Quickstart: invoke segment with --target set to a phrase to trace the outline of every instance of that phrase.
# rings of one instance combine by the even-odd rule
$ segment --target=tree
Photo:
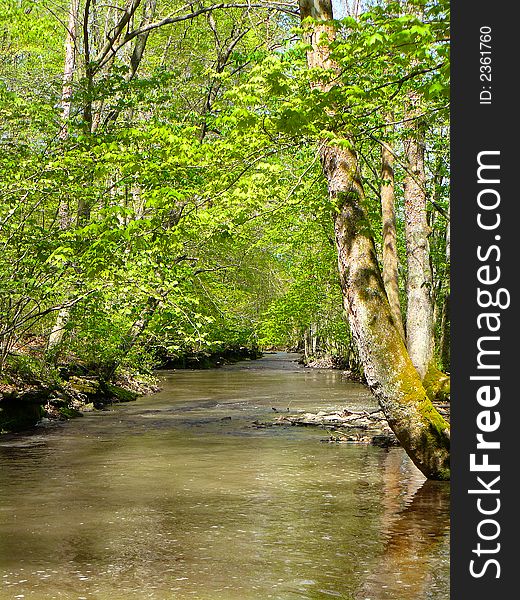
[[[413,363],[420,377],[424,379],[434,358],[434,323],[432,295],[433,291],[432,271],[430,261],[429,235],[431,231],[427,221],[426,177],[425,169],[426,125],[423,113],[421,92],[410,90],[405,98],[405,134],[404,145],[406,161],[406,174],[404,184],[406,246],[407,264],[407,348]],[[407,11],[419,20],[423,8],[409,2],[406,7]],[[412,60],[411,68],[417,68],[416,61]]]
[[[39,1],[26,16],[21,2],[11,0],[0,8],[11,15],[0,71],[1,148],[0,207],[1,241],[0,338],[3,359],[29,339],[64,331],[64,319],[56,328],[56,315],[66,314],[66,335],[61,338],[59,360],[78,361],[86,369],[109,376],[124,368],[150,368],[154,353],[174,356],[221,351],[232,346],[279,343],[302,347],[306,339],[308,352],[350,353],[352,335],[356,338],[365,374],[397,435],[418,466],[430,477],[448,477],[449,429],[431,404],[405,347],[399,318],[396,246],[403,243],[403,181],[408,166],[401,147],[407,132],[402,107],[407,92],[418,91],[427,109],[426,147],[442,158],[441,126],[431,114],[442,114],[432,99],[439,91],[437,61],[444,61],[441,48],[432,46],[433,26],[409,15],[397,16],[394,3],[335,24],[328,0],[302,0],[302,22],[309,44],[306,52],[290,31],[295,12],[292,3],[234,3],[179,6],[172,0],[127,0],[106,4],[88,0]],[[433,267],[432,292],[438,334],[446,288],[445,216],[431,206],[446,206],[442,171],[433,166],[425,155],[426,214]],[[381,199],[392,187],[393,170],[395,205],[382,213]],[[381,148],[391,150],[381,174]],[[383,274],[377,254],[383,246]],[[430,174],[438,171],[439,182],[432,184]]]
[[[382,233],[383,263],[383,280],[393,319],[402,337],[406,340],[405,332],[402,318],[399,291],[399,261],[397,247],[397,237],[395,207],[394,157],[392,148],[386,143],[381,144],[381,177],[382,181],[381,188]]]
[[[252,11],[249,2],[179,9],[174,2],[132,1],[107,4],[73,0],[56,5],[40,2],[27,17],[19,1],[7,3],[25,37],[5,41],[19,66],[3,63],[0,76],[8,82],[8,90],[0,86],[2,115],[8,115],[2,126],[2,171],[0,222],[4,251],[0,260],[0,314],[1,369],[5,357],[28,336],[49,336],[49,349],[59,347],[62,353],[48,353],[58,359],[72,355],[92,369],[112,374],[115,368],[132,363],[153,337],[155,346],[202,351],[254,340],[250,315],[236,315],[219,301],[220,312],[214,310],[215,298],[220,297],[225,273],[238,269],[235,262],[208,250],[217,235],[225,236],[231,257],[236,247],[227,229],[239,214],[243,220],[244,208],[230,202],[229,190],[234,193],[247,172],[262,178],[265,165],[256,169],[265,149],[249,144],[238,149],[215,130],[213,104],[238,80],[253,54],[275,41],[276,24],[269,23],[269,11]],[[30,38],[46,27],[52,30],[49,48],[59,48],[65,31],[65,68],[61,53],[39,55],[40,47]],[[40,86],[24,95],[27,80],[35,82],[42,60],[47,70]],[[251,281],[238,284],[245,297],[253,297]],[[212,11],[224,8],[219,18],[211,19]],[[247,185],[252,192],[258,189],[252,178]],[[47,101],[42,108],[39,95]]]
[[[405,147],[407,162],[407,171],[404,188],[405,206],[405,222],[407,261],[407,346],[413,364],[423,380],[434,357],[434,332],[432,290],[432,275],[430,261],[429,237],[430,229],[427,220],[426,182],[424,162],[425,144],[424,126],[417,114],[420,110],[418,97],[410,98],[411,107],[405,115],[414,124],[409,126]]]
[[[449,479],[449,426],[433,406],[406,349],[404,342],[392,316],[376,256],[375,247],[365,205],[365,198],[357,155],[347,132],[342,132],[342,144],[323,142],[320,150],[323,172],[327,182],[330,199],[336,206],[334,222],[340,276],[345,308],[348,312],[350,325],[356,339],[368,384],[378,400],[393,431],[413,461],[428,478]],[[331,0],[300,0],[300,15],[306,30],[309,47],[307,57],[310,69],[318,68],[328,73],[337,73],[338,68],[331,56],[330,46],[335,36]],[[325,94],[333,88],[333,77],[329,75],[328,82],[317,82],[313,85]]]

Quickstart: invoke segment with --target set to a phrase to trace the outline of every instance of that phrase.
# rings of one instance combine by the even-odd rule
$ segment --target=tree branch
[[[278,11],[293,15],[298,15],[299,13],[297,6],[290,3],[248,2],[246,3],[220,3],[201,8],[181,15],[173,15],[152,23],[146,24],[132,31],[129,31],[118,45],[114,47],[115,41],[120,34],[124,26],[128,21],[131,15],[127,18],[127,13],[123,16],[115,29],[117,35],[112,36],[101,50],[95,60],[96,70],[100,70],[112,56],[116,54],[120,49],[135,37],[164,26],[192,19],[198,16],[215,10],[222,9],[242,8],[246,9],[255,8],[261,8]],[[181,10],[191,7],[193,5],[187,4]],[[141,0],[133,0],[137,2]]]

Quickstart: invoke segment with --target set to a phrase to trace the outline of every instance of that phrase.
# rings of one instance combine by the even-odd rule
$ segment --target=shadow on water
[[[156,600],[243,600],[332,598],[384,600],[446,599],[449,595],[448,517],[449,486],[426,482],[402,450],[321,443],[325,432],[307,427],[252,429],[251,421],[273,415],[272,407],[309,411],[346,404],[354,408],[373,407],[375,402],[365,387],[346,382],[340,372],[306,370],[295,364],[295,355],[269,355],[264,359],[213,370],[163,373],[163,392],[103,414],[93,413],[57,428],[0,440],[0,598]]]

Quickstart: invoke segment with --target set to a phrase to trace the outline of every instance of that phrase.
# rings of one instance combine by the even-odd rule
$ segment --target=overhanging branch
[[[274,10],[292,15],[299,15],[298,6],[289,2],[240,2],[238,3],[219,3],[197,9],[184,14],[173,15],[157,21],[143,25],[138,28],[128,32],[116,46],[116,42],[124,27],[129,22],[129,17],[126,11],[114,30],[114,35],[109,38],[104,46],[100,51],[94,62],[94,69],[98,71],[124,46],[135,37],[164,26],[193,19],[203,14],[209,13],[215,10],[239,8],[247,9],[254,8],[260,8]],[[176,12],[191,8],[192,5],[187,4]]]

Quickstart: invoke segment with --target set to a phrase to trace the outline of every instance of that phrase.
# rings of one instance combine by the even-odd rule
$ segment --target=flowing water
[[[163,392],[53,427],[39,428],[34,434],[0,437],[0,599],[186,600],[343,599],[364,600],[449,599],[449,485],[425,481],[400,448],[388,450],[363,445],[326,443],[327,431],[313,428],[288,427],[254,428],[253,421],[272,419],[276,411],[325,409],[344,405],[356,409],[376,407],[367,388],[345,381],[340,372],[302,369],[295,363],[296,355],[280,353],[214,370],[165,372],[160,375]]]

